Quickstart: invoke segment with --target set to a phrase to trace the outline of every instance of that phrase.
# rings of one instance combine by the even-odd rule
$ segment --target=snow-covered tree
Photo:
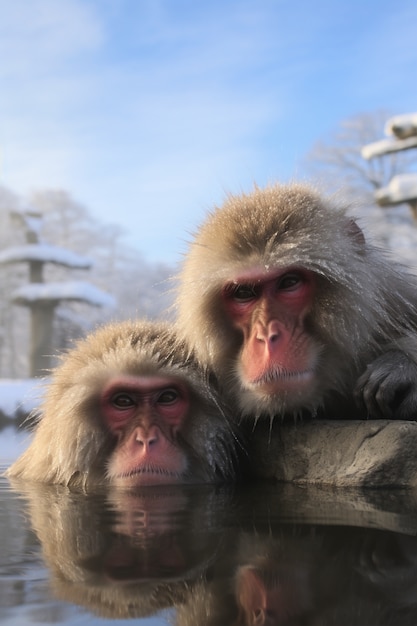
[[[169,278],[174,272],[171,266],[161,263],[147,263],[141,252],[126,245],[123,231],[118,225],[106,223],[97,223],[85,207],[73,198],[68,192],[60,190],[47,190],[31,195],[30,204],[41,212],[44,217],[42,234],[45,239],[80,254],[86,254],[95,261],[89,275],[92,282],[104,291],[110,291],[116,296],[118,304],[117,312],[111,314],[113,318],[124,319],[134,316],[153,318],[159,316],[168,316],[171,302],[170,290],[171,286]],[[49,268],[58,281],[63,275],[58,268]],[[100,317],[93,322],[102,321],[102,314],[96,311]],[[74,307],[75,316],[78,308]],[[90,320],[94,321],[91,312]]]

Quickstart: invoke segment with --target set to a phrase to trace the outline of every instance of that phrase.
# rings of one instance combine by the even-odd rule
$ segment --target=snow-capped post
[[[417,112],[412,114],[398,115],[387,120],[385,127],[385,133],[388,137],[387,138],[364,146],[361,151],[363,158],[368,160],[374,158],[383,156],[395,152],[417,148]],[[394,176],[386,187],[380,189],[375,192],[375,199],[380,206],[390,206],[407,203],[410,207],[413,218],[417,223],[417,173],[405,173]]]
[[[417,173],[409,173],[407,174],[400,174],[393,177],[387,186],[380,189],[375,192],[375,199],[380,206],[390,206],[405,203],[409,204],[414,220],[417,221]]]
[[[43,273],[44,264],[49,263],[75,269],[90,269],[92,262],[88,259],[65,249],[42,243],[40,239],[40,230],[42,217],[39,213],[32,211],[14,212],[10,215],[14,221],[25,228],[26,244],[5,249],[0,252],[0,264],[27,263],[29,267],[29,284],[22,286],[12,294],[12,300],[16,305],[26,306],[30,309],[31,325],[31,342],[29,360],[30,377],[42,376],[50,369],[53,350],[52,338],[53,334],[53,320],[56,307],[63,301],[76,301],[83,302],[96,306],[110,307],[114,306],[114,300],[110,295],[83,281],[53,282],[45,283]]]

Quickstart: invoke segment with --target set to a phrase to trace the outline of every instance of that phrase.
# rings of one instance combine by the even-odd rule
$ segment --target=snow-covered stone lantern
[[[405,203],[409,204],[414,220],[417,220],[417,173],[407,173],[394,176],[386,187],[381,188],[375,192],[375,199],[380,206],[391,206]]]
[[[88,283],[83,281],[53,282],[44,283],[43,270],[45,263],[51,263],[73,269],[89,269],[92,263],[89,259],[62,248],[40,242],[39,233],[41,221],[41,215],[32,211],[13,213],[12,218],[25,226],[27,244],[8,248],[0,252],[0,264],[28,263],[29,269],[29,284],[20,287],[12,294],[11,299],[15,304],[28,307],[30,311],[31,322],[30,377],[40,376],[51,367],[51,361],[53,349],[52,342],[53,319],[56,307],[61,303],[67,301],[73,301],[82,302],[101,307],[114,306],[114,301],[111,296]]]
[[[363,146],[361,153],[365,159],[370,159],[401,151],[417,148],[417,113],[408,114],[395,116],[386,121],[385,132],[388,138]],[[414,219],[417,221],[417,173],[405,173],[394,176],[386,187],[381,188],[375,192],[375,199],[380,206],[391,206],[406,203],[409,205]]]

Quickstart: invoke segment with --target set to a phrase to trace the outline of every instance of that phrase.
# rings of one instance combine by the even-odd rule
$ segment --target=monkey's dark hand
[[[417,364],[400,350],[392,350],[383,354],[368,365],[363,375],[359,378],[356,389],[356,398],[360,405],[365,408],[370,418],[379,419],[417,420]]]

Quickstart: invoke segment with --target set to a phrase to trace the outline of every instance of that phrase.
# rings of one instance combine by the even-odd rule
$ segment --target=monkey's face
[[[185,343],[178,340],[173,328],[167,324],[137,321],[109,324],[79,342],[76,347],[63,357],[61,366],[54,371],[42,408],[42,418],[37,426],[33,442],[12,466],[9,475],[46,482],[87,487],[104,484],[113,484],[128,488],[153,484],[218,482],[235,478],[237,466],[237,448],[239,441],[206,370],[191,356]]]
[[[317,365],[321,348],[306,327],[306,319],[311,309],[316,288],[316,279],[314,273],[298,267],[289,267],[273,272],[257,269],[239,275],[225,285],[222,296],[226,314],[234,327],[241,334],[241,348],[236,360],[235,374],[241,387],[240,398],[245,411],[249,413],[293,411],[310,404],[317,396]]]
[[[179,482],[187,468],[187,457],[178,442],[178,434],[187,419],[189,408],[189,396],[185,385],[175,378],[130,376],[124,375],[111,380],[104,389],[100,402],[102,416],[106,426],[115,440],[115,447],[108,463],[107,474],[111,483],[124,486],[148,485]]]

